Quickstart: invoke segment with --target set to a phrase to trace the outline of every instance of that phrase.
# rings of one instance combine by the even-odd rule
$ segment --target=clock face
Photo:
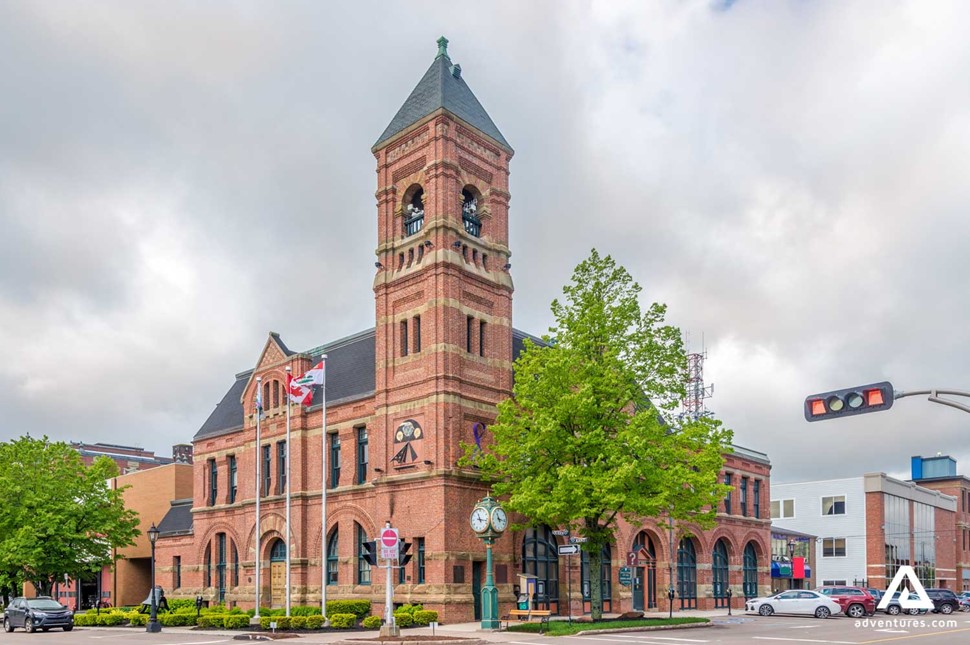
[[[497,507],[492,510],[491,517],[493,529],[498,532],[502,532],[508,527],[508,519],[506,513],[503,508]]]
[[[484,508],[480,507],[476,507],[472,512],[470,519],[470,523],[471,527],[475,532],[480,533],[485,531],[488,529],[489,521],[488,511]]]

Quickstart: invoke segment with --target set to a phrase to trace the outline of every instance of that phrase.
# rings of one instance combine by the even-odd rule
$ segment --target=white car
[[[837,602],[826,596],[814,591],[804,590],[790,590],[772,596],[747,600],[745,605],[746,613],[757,613],[763,616],[769,616],[776,613],[783,614],[800,614],[813,615],[818,618],[826,618],[841,612],[841,607]]]

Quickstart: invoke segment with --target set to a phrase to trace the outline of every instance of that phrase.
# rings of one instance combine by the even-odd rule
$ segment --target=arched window
[[[635,610],[657,608],[657,595],[656,591],[657,573],[657,552],[652,538],[645,532],[640,532],[635,539],[632,550],[638,554],[638,558],[641,562],[636,569],[632,587],[633,595],[633,606]]]
[[[604,612],[612,612],[611,575],[611,550],[609,544],[605,544],[602,549],[601,556],[601,573],[600,577]],[[592,596],[590,575],[589,577],[590,560],[589,555],[586,551],[582,551],[581,560],[581,583],[584,606],[584,613],[592,611],[591,604]]]
[[[713,591],[715,602],[715,608],[726,608],[728,604],[727,592],[729,584],[728,561],[727,549],[723,539],[719,539],[715,544],[712,556]]]
[[[419,186],[412,186],[407,192],[405,197],[404,212],[404,237],[413,235],[419,232],[423,228],[424,218],[423,188]]]
[[[206,545],[204,556],[204,587],[212,587],[212,562],[211,543]]]
[[[364,543],[368,541],[366,533],[360,525],[355,523],[356,542],[357,576],[357,584],[363,585],[367,585],[371,584],[371,566],[364,557]]]
[[[271,549],[270,558],[270,562],[280,562],[286,560],[286,543],[281,539],[277,539],[273,544]]]
[[[227,565],[227,543],[225,532],[216,533],[216,546],[217,558],[216,572],[217,588],[217,597],[220,604],[224,603],[227,583],[226,573]]]
[[[697,584],[696,553],[692,540],[686,537],[681,539],[678,550],[677,557],[677,595],[679,596],[681,609],[697,609]]]
[[[558,552],[555,538],[548,527],[544,527],[526,529],[522,550],[523,571],[536,576],[536,595],[533,600],[533,609],[549,609],[558,615]]]
[[[335,528],[330,535],[327,546],[327,585],[336,585],[338,582],[338,530]]]
[[[743,592],[746,599],[750,598],[754,598],[758,596],[758,560],[754,545],[751,541],[744,547],[743,558]]]
[[[234,541],[230,541],[231,545],[232,573],[231,586],[236,588],[239,584],[239,561],[237,548]]]
[[[262,404],[264,410],[270,409],[271,403],[271,388],[269,382],[265,382],[263,385],[263,389]]]
[[[273,386],[273,408],[279,408],[280,404],[280,383],[277,379],[272,382]]]
[[[479,198],[477,191],[472,186],[467,186],[462,192],[463,201],[462,208],[462,215],[463,225],[466,232],[474,237],[481,237],[481,220],[478,214]]]

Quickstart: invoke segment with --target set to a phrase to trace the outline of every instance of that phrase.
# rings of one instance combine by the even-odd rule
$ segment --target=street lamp
[[[157,633],[161,631],[161,626],[157,619],[157,601],[155,583],[155,546],[159,533],[159,531],[154,522],[147,532],[151,547],[151,578],[150,601],[150,615],[145,632],[153,633]]]
[[[790,538],[787,544],[789,555],[789,562],[791,571],[790,575],[789,584],[789,589],[794,589],[794,568],[793,561],[796,543],[794,538]]]

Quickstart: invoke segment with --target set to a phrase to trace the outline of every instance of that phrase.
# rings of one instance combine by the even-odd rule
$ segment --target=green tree
[[[666,307],[655,303],[643,312],[638,301],[641,290],[624,268],[593,250],[588,258],[578,265],[562,299],[552,302],[555,323],[541,345],[528,342],[516,362],[513,397],[500,403],[489,449],[480,453],[467,446],[463,463],[474,463],[508,508],[529,518],[530,524],[569,527],[589,540],[582,547],[589,554],[592,618],[602,617],[601,567],[603,546],[613,541],[619,516],[634,524],[648,517],[685,519],[709,528],[728,487],[718,483],[724,453],[731,450],[731,433],[713,418],[677,419],[673,414],[685,395],[687,361],[678,328],[664,324]]]
[[[80,455],[66,443],[28,437],[0,444],[0,489],[4,494],[4,502],[0,507],[0,582],[17,585],[31,581],[41,594],[50,594],[51,583],[66,573],[76,580],[113,562],[112,549],[132,545],[138,533],[138,514],[125,508],[122,496],[123,489],[111,489],[108,480],[118,474],[117,466],[108,457],[98,457],[90,467],[84,464]]]

